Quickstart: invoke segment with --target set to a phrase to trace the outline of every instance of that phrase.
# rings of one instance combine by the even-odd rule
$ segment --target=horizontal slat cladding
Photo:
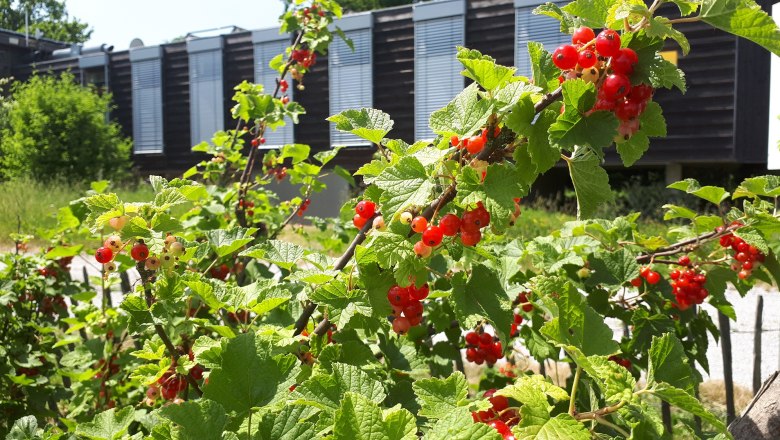
[[[254,58],[253,47],[251,39],[251,32],[241,32],[239,33],[229,34],[224,37],[224,47],[223,52],[224,62],[224,95],[226,104],[225,107],[225,128],[235,128],[236,121],[232,117],[230,111],[234,103],[232,99],[235,92],[234,87],[243,81],[254,82]]]
[[[725,163],[734,161],[734,121],[735,97],[734,93],[736,40],[733,36],[700,23],[681,24],[679,28],[688,38],[692,48],[688,56],[683,56],[676,43],[668,42],[666,50],[679,50],[678,67],[685,72],[688,90],[684,95],[678,89],[669,90],[663,89],[656,92],[654,99],[663,109],[667,124],[667,138],[652,139],[649,150],[639,164],[654,164],[670,162],[692,163],[711,162]],[[617,155],[611,155],[611,161],[618,162]]]
[[[514,35],[515,23],[514,5],[512,0],[468,0],[466,18],[466,48],[475,49],[496,59],[497,63],[506,66],[512,66],[514,62],[514,38],[509,37]]]
[[[131,67],[128,51],[110,53],[109,78],[109,87],[113,98],[114,108],[111,113],[111,117],[121,125],[124,135],[128,136],[132,136],[132,84]]]
[[[300,116],[299,123],[294,129],[296,142],[310,145],[313,151],[322,151],[330,148],[329,129],[329,122],[325,121],[329,114],[329,84],[327,56],[317,55],[316,63],[304,77],[303,83],[306,88],[302,91],[296,89],[295,93],[296,99],[306,110],[306,114]]]
[[[374,107],[389,114],[394,123],[394,128],[388,136],[410,142],[414,141],[414,26],[411,7],[375,11],[374,16],[373,41],[374,79],[373,83]]]
[[[44,74],[51,74],[58,75],[65,72],[69,72],[75,76],[78,82],[80,73],[78,58],[67,58],[63,59],[49,61],[37,62],[30,65],[18,66],[18,68],[14,69],[14,77],[18,79],[27,79],[35,73]]]

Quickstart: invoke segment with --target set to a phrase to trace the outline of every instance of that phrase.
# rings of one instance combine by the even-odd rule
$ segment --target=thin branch
[[[663,247],[655,250],[655,252],[642,254],[636,257],[637,263],[644,263],[656,261],[656,257],[668,256],[675,255],[679,253],[689,251],[697,247],[703,243],[708,242],[729,234],[743,226],[740,224],[735,224],[727,227],[720,231],[711,231],[673,244],[669,246]]]
[[[626,438],[632,437],[630,433],[621,427],[609,421],[602,417],[597,416],[594,420],[598,423],[608,427],[612,429],[620,434]]]
[[[614,405],[613,405],[593,411],[580,413],[574,415],[574,418],[579,421],[588,420],[594,420],[598,417],[602,417],[609,414],[616,412],[626,404],[626,400],[622,400]]]
[[[576,369],[575,376],[574,376],[572,388],[569,405],[568,412],[570,415],[574,416],[576,409],[576,396],[581,375],[583,369],[578,365]]]
[[[696,16],[692,17],[686,17],[675,19],[670,20],[668,23],[672,25],[682,23],[689,23],[701,21],[701,17],[699,16]]]

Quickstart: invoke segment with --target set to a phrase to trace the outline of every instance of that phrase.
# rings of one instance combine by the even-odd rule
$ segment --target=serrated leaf
[[[577,215],[579,220],[591,217],[597,210],[601,204],[614,200],[614,195],[609,184],[608,173],[600,166],[598,157],[594,153],[588,149],[578,147],[575,151],[575,153],[567,162],[577,198],[578,211]]]
[[[670,38],[677,42],[682,50],[684,56],[690,52],[690,44],[684,34],[673,27],[668,18],[664,17],[652,17],[647,21],[648,27],[646,31],[649,36],[663,38],[663,39]]]
[[[412,385],[418,401],[421,405],[420,416],[435,419],[444,417],[451,411],[459,406],[463,405],[468,394],[468,385],[465,376],[461,373],[456,371],[446,379],[433,378],[416,380]]]
[[[676,407],[699,417],[714,427],[720,432],[726,434],[727,430],[725,424],[717,417],[705,409],[701,403],[694,397],[685,391],[665,383],[658,383],[649,389],[651,393],[663,400]]]
[[[346,393],[339,409],[336,413],[333,432],[333,440],[415,440],[417,429],[414,416],[405,409],[395,409],[383,412],[379,405],[360,394]]]
[[[699,15],[703,21],[717,28],[752,41],[762,46],[776,55],[780,56],[780,31],[772,18],[753,0],[702,0]]]
[[[470,411],[465,406],[452,411],[446,416],[438,421],[427,434],[426,439],[429,440],[501,440],[502,436],[494,429],[483,423],[474,423]]]
[[[526,196],[528,189],[523,183],[517,168],[512,164],[506,163],[488,165],[484,181],[472,167],[464,167],[462,171],[456,178],[457,197],[461,204],[474,205],[481,201],[490,215],[491,225],[499,231],[505,230],[508,226],[511,214],[514,212],[515,206],[514,198]]]
[[[336,412],[340,407],[340,403],[346,393],[350,392],[362,395],[375,403],[381,403],[386,397],[385,391],[380,382],[372,378],[359,367],[340,363],[332,363],[333,374],[318,374],[311,377],[296,387],[293,397],[297,399],[296,403],[313,406],[329,412]]]
[[[254,233],[258,230],[255,228],[234,228],[229,230],[223,229],[210,230],[206,232],[209,243],[213,251],[220,257],[230,255],[254,240]]]
[[[648,354],[649,359],[647,380],[648,384],[655,382],[665,382],[678,388],[682,389],[692,395],[694,394],[696,382],[684,348],[679,340],[670,332],[662,335],[653,337],[650,350]]]
[[[117,440],[123,437],[127,432],[127,430],[134,419],[134,413],[132,405],[117,411],[113,408],[96,415],[91,422],[82,423],[77,426],[76,430],[76,434],[91,440]]]
[[[317,287],[309,297],[313,301],[327,307],[329,319],[340,328],[343,328],[355,315],[372,316],[373,310],[367,302],[364,293],[358,289],[347,289],[346,284],[339,280],[333,280],[332,282]]]
[[[645,309],[637,309],[630,320],[634,327],[628,347],[630,352],[647,352],[651,345],[651,341],[654,336],[674,330],[674,322],[668,315],[660,314],[650,315]],[[708,272],[708,280],[710,275]]]
[[[310,153],[310,146],[303,144],[287,144],[282,147],[280,151],[279,160],[281,160],[289,158],[294,165],[301,162],[308,158]]]
[[[513,67],[509,67],[498,65],[492,57],[483,54],[476,50],[464,48],[459,46],[458,49],[457,58],[465,68],[461,74],[475,81],[487,91],[491,91],[509,81],[517,70]]]
[[[293,440],[315,438],[315,426],[316,418],[312,417],[315,410],[311,407],[291,405],[285,405],[278,411],[269,412],[264,415],[253,440]]]
[[[239,255],[254,258],[261,259],[277,265],[285,269],[290,270],[304,255],[304,249],[296,244],[278,240],[271,240],[252,247],[240,253]]]
[[[556,439],[579,440],[591,440],[590,431],[581,423],[568,414],[558,414],[557,416],[548,419],[538,424],[521,422],[521,427],[515,431],[517,435],[515,437],[519,440],[551,440]]]
[[[85,198],[83,202],[91,212],[100,213],[119,209],[122,206],[116,194],[111,193],[109,194],[99,194]]]
[[[200,400],[188,401],[175,405],[168,405],[161,408],[160,413],[163,417],[171,421],[179,426],[178,435],[177,439],[184,440],[221,440],[224,429],[228,419],[225,409],[219,404],[213,401],[206,399]]]
[[[503,287],[495,272],[483,265],[475,265],[467,282],[461,277],[453,278],[453,292],[451,297],[457,317],[465,327],[470,327],[476,324],[479,320],[486,319],[491,322],[497,335],[505,346],[507,343],[508,335],[512,322],[511,304]]]
[[[403,158],[396,164],[386,169],[374,180],[374,184],[385,191],[380,198],[382,213],[385,218],[392,218],[403,209],[409,207],[427,205],[435,184],[429,180],[424,167],[417,158],[408,156]]]
[[[41,437],[37,434],[38,424],[36,417],[32,415],[21,418],[15,421],[7,435],[5,440],[37,440]]]
[[[598,313],[589,306],[580,292],[568,282],[563,291],[559,292],[559,297],[556,301],[558,308],[558,316],[545,324],[541,330],[543,334],[559,344],[570,345],[580,350],[585,356],[600,355],[608,356],[619,352],[619,346],[613,339],[613,332]]]
[[[530,93],[525,93],[520,97],[512,107],[510,112],[506,117],[504,121],[504,125],[519,135],[527,135],[530,130],[532,121],[533,121],[536,114],[533,101],[532,101]]]
[[[153,204],[159,211],[163,211],[188,201],[187,199],[178,188],[171,187],[167,187],[156,194]]]
[[[673,183],[667,186],[667,188],[680,190],[708,201],[716,205],[720,205],[723,201],[727,199],[730,193],[719,187],[711,186],[706,186],[702,187],[697,180],[690,178]]]
[[[564,81],[562,86],[565,110],[550,127],[549,132],[550,142],[564,148],[571,148],[575,146],[589,146],[595,149],[600,149],[611,144],[619,126],[619,122],[612,112],[602,111],[597,111],[587,114],[594,105],[596,98],[596,91],[593,85],[580,79]]]
[[[563,11],[583,19],[583,25],[595,28],[602,28],[607,24],[610,8],[617,2],[614,0],[576,0],[561,8]]]
[[[60,245],[53,248],[47,252],[44,256],[45,259],[53,260],[65,257],[72,257],[80,254],[81,250],[83,249],[83,245],[65,246]]]
[[[551,54],[544,50],[543,44],[531,41],[527,43],[527,48],[531,63],[532,68],[533,82],[536,86],[542,87],[544,92],[550,92],[558,87],[559,82],[557,78],[560,74],[560,70],[554,65]]]
[[[456,135],[460,137],[470,135],[485,125],[490,113],[490,101],[479,99],[479,87],[475,82],[467,87],[443,108],[432,113],[430,117],[429,124],[434,133],[446,136]]]
[[[225,343],[222,353],[220,366],[211,370],[208,383],[204,387],[203,398],[212,400],[218,403],[228,411],[244,417],[253,407],[260,407],[279,399],[284,399],[297,374],[297,359],[292,355],[273,355],[274,347],[272,341],[250,333],[243,333]]]
[[[524,404],[546,404],[547,396],[557,402],[564,401],[569,399],[569,394],[563,389],[551,383],[544,377],[540,375],[523,375],[515,383],[496,392],[495,394],[505,396],[516,400]]]
[[[393,127],[393,122],[388,114],[376,109],[368,108],[346,110],[336,115],[330,116],[327,120],[336,124],[336,129],[353,134],[369,141],[375,144],[379,143]]]
[[[549,136],[549,131],[552,124],[556,121],[559,114],[557,110],[548,108],[541,112],[531,127],[527,136],[528,140],[528,153],[533,163],[536,167],[536,172],[541,174],[553,167],[561,158],[560,149],[550,143]]]

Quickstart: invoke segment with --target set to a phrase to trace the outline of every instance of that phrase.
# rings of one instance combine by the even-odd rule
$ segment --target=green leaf
[[[496,392],[497,395],[502,395],[516,400],[525,405],[527,404],[531,405],[541,403],[546,404],[547,396],[557,402],[564,401],[569,399],[569,394],[563,389],[551,383],[544,377],[540,375],[522,375],[515,383]]]
[[[672,0],[673,3],[677,5],[682,17],[688,16],[697,11],[699,7],[700,2],[695,1],[683,0]]]
[[[676,182],[667,186],[667,188],[680,190],[708,201],[716,205],[720,205],[723,201],[727,199],[730,193],[719,187],[711,186],[706,186],[702,187],[697,180],[690,178]]]
[[[288,158],[292,159],[292,163],[296,164],[308,158],[310,153],[310,146],[303,144],[287,144],[289,145],[284,145],[280,151],[280,155],[278,159],[281,160]]]
[[[509,67],[498,65],[492,57],[483,54],[476,50],[472,50],[458,46],[457,58],[465,68],[461,74],[475,81],[487,91],[491,91],[509,81],[513,76],[516,70],[514,67]]]
[[[30,415],[21,418],[15,421],[6,437],[6,440],[37,440],[41,437],[37,434],[38,428],[38,423],[35,416]]]
[[[336,124],[336,129],[340,131],[351,133],[359,137],[367,140],[375,144],[379,143],[393,127],[393,122],[388,114],[376,109],[368,108],[362,108],[357,110],[351,109],[329,117],[327,120]]]
[[[695,391],[696,380],[694,376],[685,351],[679,339],[670,332],[662,335],[653,337],[649,354],[649,361],[647,382],[650,384],[654,382],[665,382],[675,387],[682,389],[692,395]]]
[[[524,93],[516,102],[507,116],[504,121],[506,127],[507,127],[519,135],[527,135],[530,130],[532,122],[536,114],[533,101],[532,101],[530,93]]]
[[[590,431],[581,423],[568,414],[558,414],[558,415],[543,422],[538,424],[533,424],[521,423],[522,427],[516,430],[517,433],[516,438],[519,440],[551,440],[556,439],[579,440],[591,440]]]
[[[288,270],[291,270],[295,265],[304,255],[304,249],[296,244],[278,240],[271,240],[252,247],[240,253],[239,256],[246,256],[264,260]]]
[[[228,418],[224,408],[219,404],[211,400],[203,399],[202,400],[188,401],[175,405],[164,406],[160,411],[161,415],[179,426],[178,439],[183,440],[221,440],[224,429]]]
[[[221,229],[212,230],[205,232],[212,249],[216,252],[219,257],[227,256],[235,252],[242,247],[254,240],[254,233],[258,230],[254,228],[234,228],[229,230]]]
[[[765,176],[761,176],[748,178],[742,181],[739,186],[734,192],[733,198],[752,197],[754,198],[759,196],[772,197],[776,197],[780,196],[780,176],[769,175]]]
[[[771,17],[753,0],[702,0],[700,12],[700,16],[703,21],[717,28],[752,41],[762,46],[776,55],[780,56],[780,31]]]
[[[153,204],[159,211],[163,211],[188,201],[182,192],[177,188],[171,187],[167,187],[156,194]]]
[[[471,275],[467,282],[461,277],[453,278],[453,290],[452,299],[457,317],[464,327],[470,327],[476,324],[479,320],[488,319],[492,324],[497,335],[506,346],[513,317],[511,311],[511,304],[505,291],[495,272],[484,265],[474,265]]]
[[[112,193],[108,194],[100,194],[88,197],[83,200],[84,203],[91,212],[98,213],[120,209],[121,204],[116,194]]]
[[[414,416],[408,411],[404,409],[392,409],[384,413],[380,407],[374,402],[360,394],[346,393],[339,409],[336,413],[333,434],[333,440],[416,440],[417,429]]]
[[[549,135],[550,142],[558,145],[563,148],[571,148],[575,146],[589,146],[595,149],[600,149],[611,144],[619,126],[619,122],[612,112],[602,111],[597,111],[587,114],[594,105],[596,98],[595,86],[580,79],[564,81],[562,87],[565,110],[550,127]]]
[[[127,432],[128,428],[134,419],[134,411],[132,406],[128,406],[118,411],[114,408],[108,410],[98,414],[94,418],[91,422],[82,423],[77,426],[76,431],[77,435],[85,437],[90,440],[117,440],[123,437]]]
[[[567,283],[563,291],[559,292],[560,297],[556,301],[558,308],[558,316],[549,321],[543,326],[540,332],[559,344],[574,346],[587,356],[596,355],[603,355],[608,356],[619,352],[619,346],[613,339],[613,333],[602,317],[586,303],[582,294],[571,284]]]
[[[527,136],[528,140],[528,153],[533,163],[536,167],[536,172],[541,174],[549,170],[561,159],[560,150],[557,146],[550,143],[549,136],[549,131],[552,124],[556,122],[559,113],[556,109],[548,108],[541,112],[531,127]]]
[[[648,36],[663,38],[661,39],[671,38],[677,42],[680,46],[684,55],[688,54],[690,50],[690,44],[684,34],[673,27],[668,18],[664,17],[653,17],[648,20],[648,27],[646,31]]]
[[[596,28],[603,28],[607,23],[610,10],[613,5],[618,2],[615,0],[576,0],[561,8],[564,11],[580,18],[583,20],[582,24],[589,27]]]
[[[125,298],[119,307],[126,312],[127,312],[130,317],[128,324],[128,328],[131,332],[135,332],[139,330],[144,326],[153,323],[153,317],[151,312],[144,299],[140,296],[136,294],[125,296]]]
[[[634,327],[628,347],[629,352],[646,352],[651,347],[651,340],[654,336],[674,330],[674,322],[668,315],[662,314],[649,315],[647,311],[643,309],[637,309],[631,319],[631,321]],[[710,276],[708,272],[708,280]]]
[[[609,182],[608,175],[604,169],[600,166],[598,157],[591,150],[579,147],[575,150],[575,154],[567,162],[577,198],[578,210],[578,219],[584,219],[593,216],[601,204],[614,200],[614,195],[610,187]]]
[[[699,417],[714,427],[720,432],[726,434],[727,430],[725,424],[717,417],[705,409],[701,403],[687,392],[681,389],[677,388],[665,383],[658,383],[648,390],[656,396],[674,406]]]
[[[312,406],[331,412],[337,411],[346,393],[349,392],[362,395],[375,403],[380,403],[385,399],[386,395],[382,384],[371,377],[359,367],[341,363],[332,363],[333,374],[316,374],[302,383],[294,390],[294,397],[298,399],[296,403]]]
[[[604,398],[607,403],[615,403],[621,401],[631,401],[633,396],[633,391],[636,385],[636,381],[631,372],[627,369],[610,360],[605,356],[589,356],[584,364],[583,369],[593,378],[595,383],[602,391]],[[577,356],[574,361],[578,361]]]
[[[759,249],[762,253],[767,254],[769,253],[769,249],[767,241],[758,229],[750,226],[746,226],[735,230],[733,234],[741,238],[750,245],[752,245]]]
[[[550,92],[556,89],[559,85],[558,78],[560,74],[560,70],[553,63],[551,54],[544,50],[543,44],[531,41],[526,44],[532,67],[533,83],[538,86],[542,87],[544,92]]]
[[[47,252],[44,256],[45,259],[53,260],[65,257],[72,257],[80,254],[83,247],[83,245],[68,246],[64,246],[60,245],[53,248]]]
[[[315,409],[305,406],[285,405],[278,411],[267,412],[263,417],[253,440],[287,440],[310,439],[315,438],[315,418],[311,418]]]
[[[467,87],[443,108],[432,113],[430,117],[429,124],[431,128],[436,134],[440,134],[446,136],[456,135],[460,137],[470,135],[485,125],[489,116],[491,106],[489,100],[479,100],[479,87],[475,82]]]
[[[483,423],[474,423],[469,410],[465,407],[461,407],[452,411],[446,416],[438,421],[427,434],[426,440],[501,440],[502,436],[494,429]]]
[[[456,371],[446,379],[433,378],[416,380],[412,385],[418,401],[421,405],[421,409],[418,415],[433,419],[443,418],[451,411],[459,406],[463,406],[468,393],[468,385],[465,376],[461,373]]]
[[[434,188],[434,183],[430,181],[424,167],[417,158],[408,156],[402,158],[398,163],[386,169],[374,180],[374,184],[385,191],[380,198],[383,217],[388,219],[392,218],[405,207],[420,206],[427,204]]]
[[[640,117],[640,129],[628,141],[617,142],[616,146],[623,162],[626,167],[632,166],[648,150],[650,142],[649,137],[662,137],[666,136],[666,122],[662,115],[660,105],[654,102],[650,102],[645,110]]]
[[[357,289],[348,289],[345,283],[339,280],[335,280],[327,284],[317,287],[309,297],[313,301],[327,307],[329,319],[340,328],[343,328],[355,315],[372,316],[373,310],[367,302],[365,297],[365,293]]]
[[[289,392],[289,387],[294,383],[297,372],[297,359],[291,354],[273,356],[274,347],[272,342],[259,335],[244,333],[237,336],[226,343],[222,352],[220,366],[211,370],[208,383],[204,389],[203,398],[213,400],[229,411],[244,417],[253,407],[261,407],[279,399],[285,399]]]
[[[678,87],[684,94],[686,90],[684,73],[673,64],[665,59],[658,53],[663,47],[663,39],[658,37],[651,37],[643,32],[625,35],[624,45],[636,51],[639,60],[635,67],[634,72],[631,77],[633,85],[641,82],[648,83],[657,88],[667,88]]]
[[[502,232],[507,228],[515,206],[514,198],[522,197],[527,193],[528,189],[523,183],[517,168],[512,163],[502,163],[488,165],[484,182],[475,170],[470,167],[464,167],[456,179],[457,196],[460,203],[470,205],[476,205],[478,201],[483,203],[486,209],[490,214],[491,226]]]

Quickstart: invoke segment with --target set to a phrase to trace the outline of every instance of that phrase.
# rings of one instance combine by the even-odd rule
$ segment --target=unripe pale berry
[[[144,265],[147,271],[148,270],[152,271],[156,270],[160,267],[161,263],[160,259],[154,256],[151,256],[146,259]]]
[[[117,235],[112,235],[107,238],[104,242],[104,247],[111,249],[115,253],[119,252],[122,248],[123,244],[121,238]]]
[[[413,214],[409,212],[404,212],[400,215],[399,219],[402,224],[410,225],[412,223],[413,219]]]
[[[377,216],[373,221],[372,225],[375,230],[380,231],[385,231],[386,229],[386,225],[382,216]]]
[[[170,254],[174,256],[175,257],[177,257],[183,254],[185,250],[183,246],[180,242],[174,242],[172,243],[171,243],[168,249]]]
[[[122,229],[125,225],[128,219],[127,216],[117,216],[119,217],[114,217],[109,220],[109,226],[113,228],[114,230],[118,231]]]
[[[426,245],[423,241],[418,241],[414,246],[414,251],[416,255],[420,258],[427,258],[431,255],[432,251],[431,247]]]

